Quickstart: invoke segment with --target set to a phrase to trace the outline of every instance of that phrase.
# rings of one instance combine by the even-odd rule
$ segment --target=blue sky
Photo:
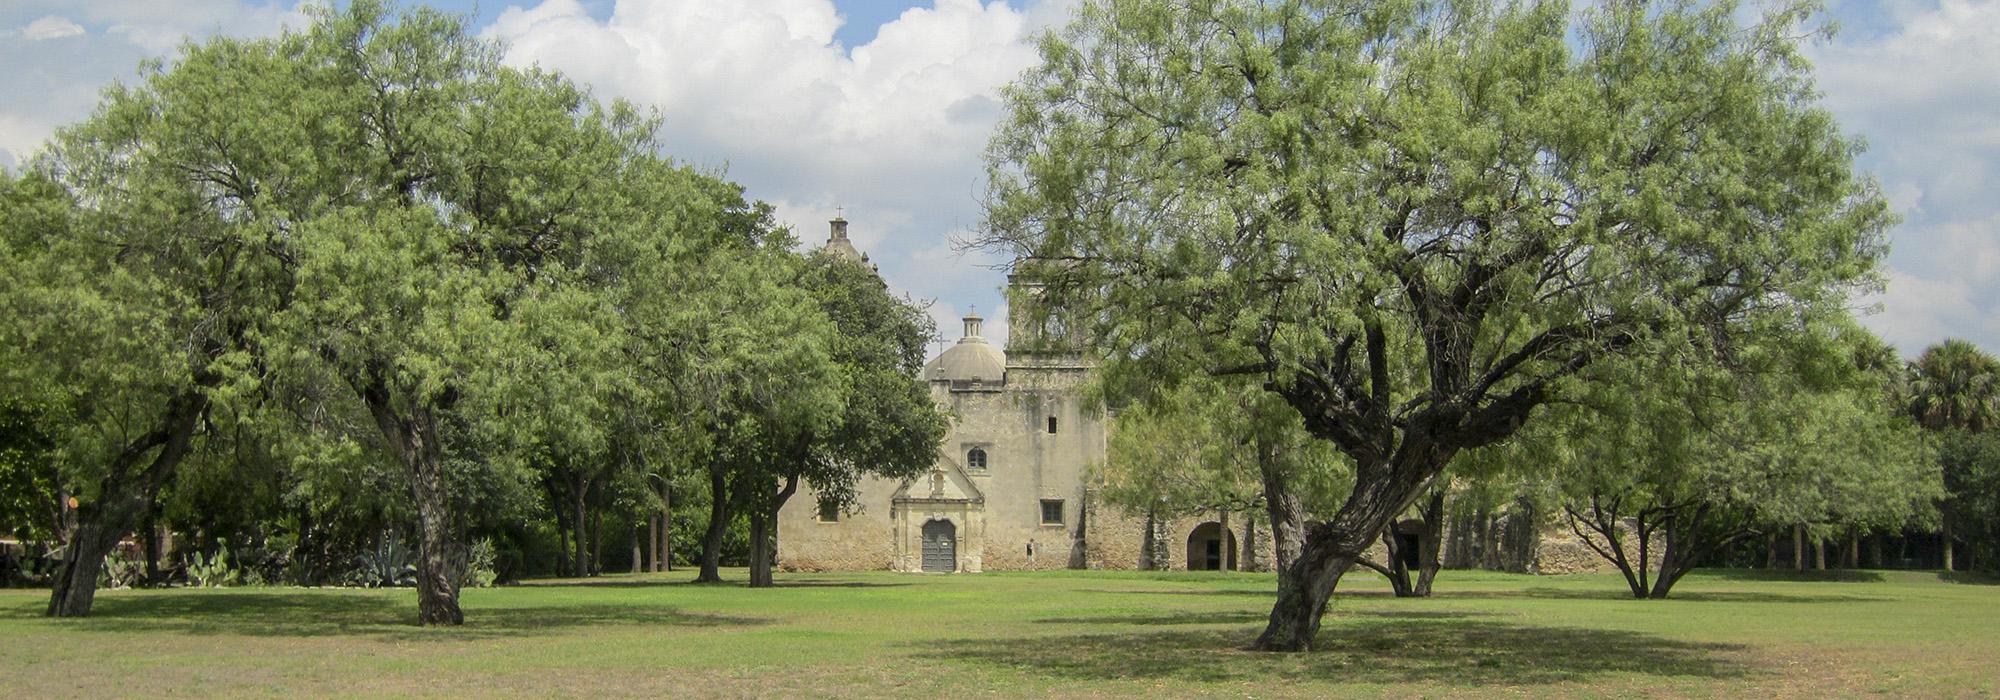
[[[471,14],[476,32],[508,43],[507,61],[560,69],[604,98],[621,97],[659,110],[667,152],[742,182],[812,244],[824,240],[827,219],[843,206],[859,247],[870,253],[893,288],[930,300],[942,334],[956,338],[956,317],[976,305],[988,319],[987,336],[1000,340],[1006,332],[996,260],[957,251],[951,241],[979,224],[980,152],[1000,111],[996,91],[1036,59],[1025,38],[1064,19],[1073,0],[435,0],[434,6]],[[1829,0],[1829,14],[1842,28],[1835,38],[1810,47],[1827,107],[1870,147],[1859,163],[1877,178],[1904,221],[1894,230],[1885,291],[1857,302],[1865,322],[1909,355],[1945,337],[1962,337],[2000,353],[2000,117],[2000,0]],[[85,117],[103,86],[131,76],[141,59],[166,56],[186,37],[267,35],[300,18],[294,0],[7,0],[0,5],[0,167],[16,167],[59,125]]]

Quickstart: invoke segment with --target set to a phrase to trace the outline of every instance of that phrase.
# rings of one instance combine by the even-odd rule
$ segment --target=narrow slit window
[[[1047,418],[1047,432],[1051,434],[1057,433],[1058,426],[1056,417],[1051,416]]]

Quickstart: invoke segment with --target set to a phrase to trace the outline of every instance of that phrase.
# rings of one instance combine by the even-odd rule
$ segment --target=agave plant
[[[391,587],[412,586],[416,585],[416,569],[413,562],[413,552],[394,539],[384,538],[374,550],[363,553],[356,558],[357,569],[348,576],[351,583],[368,587]]]

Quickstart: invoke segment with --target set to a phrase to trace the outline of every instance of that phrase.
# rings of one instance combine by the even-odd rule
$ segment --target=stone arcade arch
[[[921,570],[925,572],[942,573],[949,573],[957,570],[956,544],[956,526],[950,520],[938,519],[927,521],[922,528],[922,559]]]
[[[1196,526],[1190,533],[1187,540],[1185,561],[1187,570],[1236,570],[1237,546],[1233,532],[1224,529],[1218,521],[1208,521]]]

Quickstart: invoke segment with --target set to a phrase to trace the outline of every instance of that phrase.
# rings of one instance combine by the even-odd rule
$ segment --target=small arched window
[[[984,450],[979,448],[974,448],[968,451],[966,460],[968,468],[974,470],[985,470],[987,467],[987,456]]]

